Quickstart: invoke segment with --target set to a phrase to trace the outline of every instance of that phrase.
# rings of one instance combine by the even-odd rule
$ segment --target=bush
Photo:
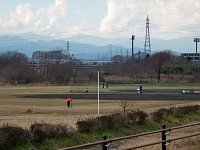
[[[29,109],[25,112],[28,114],[32,114],[33,112],[33,110],[31,109]]]
[[[37,143],[41,143],[46,139],[56,138],[69,136],[73,134],[74,133],[73,129],[68,126],[69,125],[65,125],[59,124],[60,125],[55,125],[44,123],[35,123],[31,125],[31,132],[33,135],[33,141]]]
[[[109,129],[121,127],[124,127],[126,124],[124,116],[120,113],[114,113],[112,114],[111,114],[107,116],[102,116],[98,118],[96,118],[98,121],[98,128],[101,129]]]
[[[86,120],[81,120],[77,121],[76,126],[77,124],[78,131],[82,133],[88,133],[94,131],[96,131],[100,129],[106,129],[121,128],[131,126],[129,125],[140,124],[145,123],[147,120],[148,114],[142,111],[138,111],[133,111],[127,114],[127,117],[125,117],[120,113],[116,113],[104,116],[96,117],[98,118],[90,118]]]
[[[83,133],[87,133],[93,131],[95,126],[94,120],[92,118],[85,120],[81,120],[77,121],[76,126],[77,124],[78,130],[79,132]]]
[[[162,108],[160,109],[159,109],[151,114],[151,116],[154,122],[155,121],[159,121],[164,118],[174,113],[171,112],[173,111],[168,109]]]
[[[174,116],[178,118],[180,118],[187,114],[196,113],[200,111],[200,106],[198,105],[193,105],[191,106],[177,107],[174,111]]]
[[[114,117],[113,119],[110,115],[108,116],[102,116],[98,118],[97,117],[98,124],[98,128],[101,129],[112,129],[115,125]]]
[[[14,126],[7,124],[5,125],[3,125],[0,129],[0,149],[7,149],[8,147],[15,146],[22,143],[27,142],[30,136],[30,135],[27,130],[23,129],[24,128]]]
[[[168,109],[162,108],[163,109],[159,109],[151,114],[151,116],[154,122],[155,121],[159,121],[169,116],[173,116],[177,118],[180,118],[187,114],[193,113],[197,113],[200,112],[200,106],[198,105],[194,105],[190,106],[176,107],[172,107]]]
[[[132,111],[127,114],[128,125],[129,124],[131,125],[136,124],[141,124],[146,123],[148,116],[148,114],[142,111],[138,110],[136,111]]]
[[[82,133],[88,133],[94,131],[96,131],[100,129],[110,129],[120,127],[124,127],[125,125],[125,120],[122,114],[118,113],[114,113],[116,114],[105,115],[107,116],[102,116],[94,118],[90,118],[85,120],[81,120],[77,121],[76,126],[77,124],[78,131]]]

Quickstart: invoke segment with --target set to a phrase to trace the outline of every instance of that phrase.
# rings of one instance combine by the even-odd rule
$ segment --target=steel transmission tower
[[[145,54],[149,54],[150,56],[151,52],[151,48],[150,39],[149,26],[149,19],[147,15],[146,24],[146,30],[145,41],[144,50]]]
[[[69,55],[69,51],[70,47],[69,45],[69,41],[67,41],[67,48],[66,55]]]

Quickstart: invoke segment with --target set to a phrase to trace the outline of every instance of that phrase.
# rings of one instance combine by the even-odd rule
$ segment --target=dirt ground
[[[141,100],[182,100],[189,100],[193,101],[195,100],[200,101],[200,94],[192,94],[168,93],[148,93],[138,94],[132,93],[134,94],[126,93],[114,93],[110,94],[100,94],[100,99],[103,100]],[[35,98],[54,99],[59,98],[63,99],[67,97],[73,97],[73,99],[84,99],[93,100],[98,98],[97,95],[98,94],[89,94],[85,93],[87,94],[45,94],[47,95],[43,94],[37,95],[25,96],[25,98]]]

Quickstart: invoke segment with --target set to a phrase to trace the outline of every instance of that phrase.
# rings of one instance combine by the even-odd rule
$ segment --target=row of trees
[[[191,79],[199,80],[200,74],[200,65],[189,62],[184,58],[180,56],[176,56],[169,51],[164,51],[158,52],[146,57],[141,60],[132,59],[130,58],[128,59],[118,55],[112,58],[113,63],[107,63],[100,66],[95,67],[87,66],[82,65],[81,61],[74,59],[70,59],[64,62],[63,61],[49,62],[51,61],[42,60],[39,64],[29,61],[28,57],[24,54],[14,51],[8,51],[0,54],[0,83],[9,83],[14,84],[19,83],[21,84],[46,82],[56,84],[71,84],[71,82],[90,82],[97,81],[97,77],[96,74],[98,69],[100,72],[101,81],[137,82],[158,82],[169,80],[170,82],[172,78],[178,81]]]
[[[132,80],[136,82],[157,82],[159,83],[160,81],[167,82],[172,81],[172,79],[176,81],[186,81],[190,80],[191,81],[195,79],[195,80],[199,80],[200,79],[199,74],[200,76],[200,63],[192,63],[185,58],[181,56],[174,55],[171,51],[167,50],[155,53],[150,56],[147,56],[141,60],[134,59],[134,60],[131,59],[124,61],[123,57],[119,56],[116,56],[112,59],[117,63],[104,65],[104,71],[109,73],[113,72],[113,74],[120,74],[120,76],[126,76],[131,77]]]
[[[9,83],[14,84],[18,83],[20,84],[35,83],[48,82],[61,84],[59,83],[67,83],[71,80],[73,67],[72,61],[66,62],[68,63],[56,62],[52,63],[47,61],[45,61],[39,64],[33,63],[35,62],[30,61],[26,55],[15,51],[7,51],[9,52],[1,53],[0,56],[0,79],[1,83]]]

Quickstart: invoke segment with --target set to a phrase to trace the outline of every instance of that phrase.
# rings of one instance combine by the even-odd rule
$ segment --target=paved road
[[[184,94],[166,93],[162,93],[154,94],[156,93],[150,94],[140,94],[132,93],[134,94],[129,93],[127,94],[121,93],[117,94],[116,93],[112,94],[100,94],[100,99],[103,100],[126,100],[124,99],[131,100],[200,100],[200,94]],[[66,99],[67,97],[71,97],[74,99],[82,99],[93,100],[98,98],[97,95],[98,94],[93,94],[87,93],[85,94],[54,94],[42,95],[38,95],[24,96],[27,98],[38,98],[51,99],[55,99],[57,98],[62,99]]]

